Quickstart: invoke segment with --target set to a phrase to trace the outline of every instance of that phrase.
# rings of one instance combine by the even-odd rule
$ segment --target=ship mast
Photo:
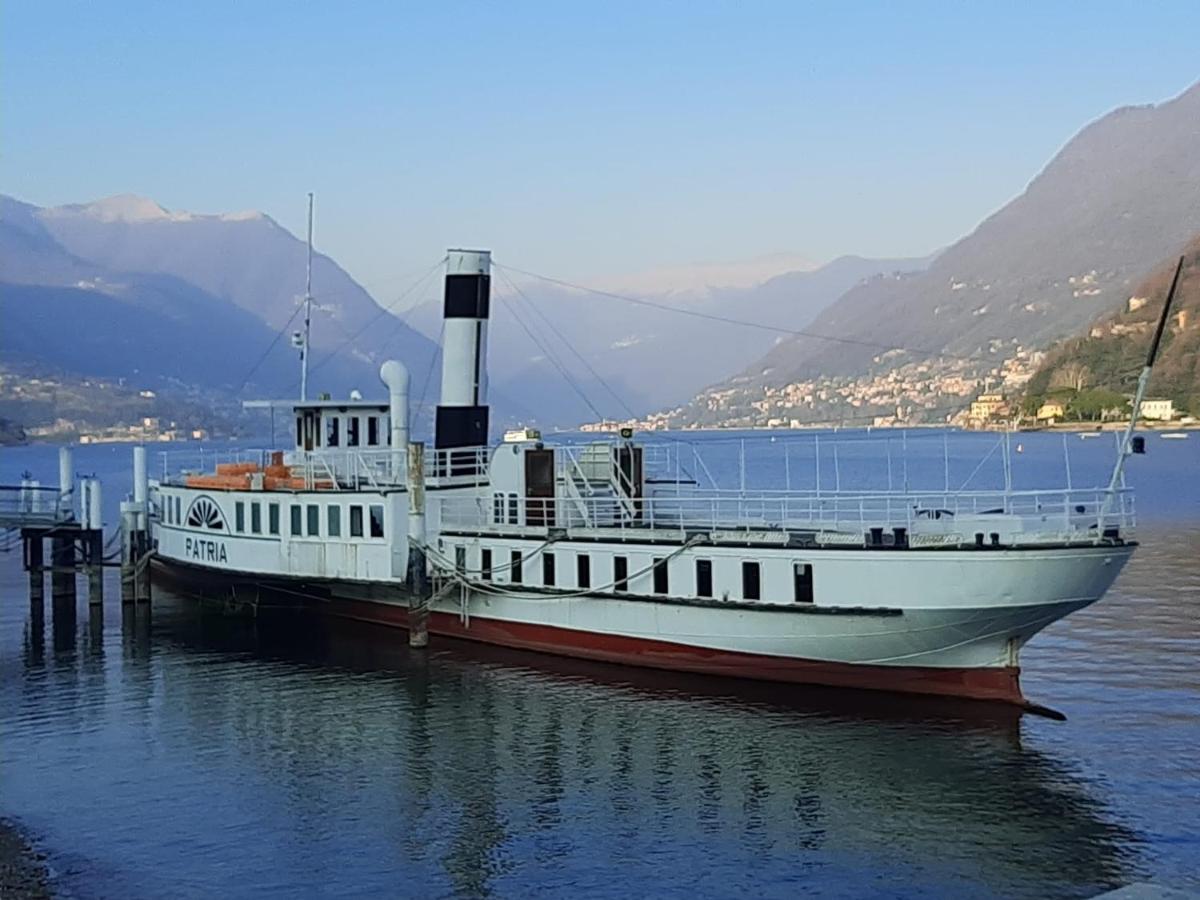
[[[1138,378],[1130,419],[1120,442],[1117,457],[1099,518],[1098,531],[1103,534],[1104,520],[1112,505],[1116,490],[1122,479],[1124,466],[1129,453],[1133,434],[1138,422],[1141,404],[1143,400],[1181,274],[1185,258],[1181,256],[1176,267],[1152,341],[1145,364]]]
[[[304,318],[304,329],[300,351],[301,363],[300,401],[307,401],[307,388],[312,297],[311,286],[313,243],[313,205],[314,197],[313,192],[308,192],[307,234],[306,286],[304,300],[305,309]]]

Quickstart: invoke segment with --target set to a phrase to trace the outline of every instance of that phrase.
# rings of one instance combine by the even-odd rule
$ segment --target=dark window
[[[615,556],[613,561],[614,579],[614,590],[620,592],[627,592],[629,588],[628,585],[628,559],[624,556]]]
[[[661,558],[653,558],[653,587],[654,593],[661,594],[665,594],[669,593],[669,586],[668,569],[666,560]]]
[[[544,586],[555,586],[555,557],[553,553],[548,552],[544,552],[542,556],[543,580]]]
[[[292,505],[290,509],[290,516],[291,522],[290,533],[294,536],[300,536],[302,533],[302,508],[298,505]]]
[[[742,597],[747,600],[761,600],[761,589],[760,566],[758,562],[748,562],[742,562]]]
[[[262,529],[261,514],[261,503],[252,501],[250,509],[251,514],[250,529],[252,534],[261,534]]]
[[[814,603],[813,584],[813,568],[811,564],[803,563],[794,563],[794,595],[796,603]]]
[[[520,551],[513,550],[510,556],[510,581],[515,584],[519,584],[523,582],[522,559]]]
[[[504,494],[498,492],[493,494],[493,522],[498,524],[504,522],[505,501]]]
[[[175,499],[174,520],[175,524],[179,524],[182,520],[181,509],[181,498],[177,496]]]
[[[519,524],[519,499],[517,493],[510,493],[508,496],[508,520],[510,524]]]
[[[356,416],[351,416],[346,419],[347,425],[347,446],[351,447],[355,447],[359,446],[359,418]]]
[[[278,535],[280,532],[280,509],[278,503],[270,503],[268,506],[268,533],[272,535]]]
[[[466,563],[467,555],[466,547],[462,546],[455,546],[455,561],[456,571],[463,574],[466,574]]]
[[[318,505],[314,504],[310,504],[306,506],[307,526],[307,536],[319,536],[319,519],[320,509]]]
[[[698,559],[696,562],[696,593],[698,597],[704,597],[709,598],[713,597],[712,561],[705,559]]]
[[[235,504],[235,530],[240,533],[245,531],[245,503],[238,500]]]
[[[303,447],[304,443],[303,432],[303,418],[297,415],[296,422],[296,447]]]
[[[367,419],[367,444],[370,446],[377,446],[379,443],[379,416],[369,416]]]
[[[363,507],[360,505],[351,505],[349,519],[351,537],[363,537],[364,532],[363,527]]]
[[[330,415],[326,420],[326,446],[331,447],[338,447],[340,438],[339,431],[339,418],[334,415]]]
[[[341,533],[341,519],[340,514],[341,510],[339,505],[330,505],[327,509],[327,534],[331,537],[340,537]]]
[[[488,548],[481,548],[481,580],[488,581],[492,580],[492,551]]]
[[[576,558],[577,560],[577,579],[578,587],[583,588],[590,588],[591,584],[590,571],[590,556],[586,554],[578,554]]]
[[[384,507],[381,505],[372,505],[369,507],[370,519],[370,536],[373,538],[384,538]]]

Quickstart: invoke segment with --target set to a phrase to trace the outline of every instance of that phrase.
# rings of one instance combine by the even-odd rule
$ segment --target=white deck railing
[[[557,528],[614,528],[636,532],[672,530],[682,533],[697,531],[760,531],[764,530],[834,532],[862,536],[875,527],[888,531],[903,527],[909,535],[942,535],[972,542],[979,533],[989,543],[994,532],[1006,544],[1023,535],[1051,536],[1058,541],[1100,537],[1100,512],[1107,492],[1102,489],[980,492],[868,493],[863,492],[703,491],[674,493],[621,502],[621,498],[574,496],[548,500],[529,497],[519,502],[515,516],[509,507],[498,508],[487,493],[441,499],[441,523],[444,528],[477,529],[545,524]],[[1129,490],[1118,490],[1103,520],[1103,529],[1119,528],[1124,534],[1134,527],[1133,495]]]
[[[289,468],[288,478],[294,480],[293,490],[377,490],[402,486],[406,483],[407,452],[387,449],[348,449],[313,451],[309,452],[230,448],[210,449],[196,448],[161,452],[161,484],[186,486],[189,476],[206,476],[218,474],[218,466],[229,464],[253,464],[255,468],[251,475],[261,473],[266,477],[274,459],[278,459]]]

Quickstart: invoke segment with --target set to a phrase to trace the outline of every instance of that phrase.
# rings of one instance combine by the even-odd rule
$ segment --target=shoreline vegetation
[[[55,896],[51,886],[51,876],[43,854],[35,849],[26,835],[16,823],[6,819],[0,819],[0,896],[8,900],[49,900]]]

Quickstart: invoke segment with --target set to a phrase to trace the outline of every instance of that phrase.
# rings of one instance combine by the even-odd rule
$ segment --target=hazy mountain
[[[853,289],[813,320],[811,331],[862,342],[856,345],[801,337],[784,341],[747,369],[773,385],[818,375],[853,374],[868,370],[888,346],[969,354],[1038,345],[1079,330],[1103,311],[1117,308],[1149,269],[1200,230],[1200,84],[1163,104],[1118,109],[1086,127],[1061,150],[1021,195],[983,222],[974,232],[943,252],[924,272],[899,278],[877,279]],[[884,362],[912,359],[912,355],[891,354]]]
[[[788,329],[802,328],[854,284],[882,273],[917,270],[928,264],[928,259],[875,260],[846,256],[810,271],[790,271],[749,287],[715,287],[716,281],[744,279],[756,268],[723,267],[699,289],[691,279],[695,269],[665,294],[628,293],[609,288],[596,293],[505,272],[501,266],[493,280],[494,301],[488,358],[494,385],[509,398],[530,400],[524,413],[530,421],[567,424],[604,417],[623,418],[684,400],[704,386],[747,365],[780,340],[780,332],[684,314],[680,311]],[[440,302],[429,302],[412,311],[409,322],[436,340],[441,326]],[[594,411],[563,376],[563,369],[596,407]],[[647,282],[666,288],[671,282],[654,279]],[[649,301],[653,306],[641,305],[626,298]]]
[[[0,345],[7,357],[78,373],[178,380],[201,386],[235,391],[250,374],[249,392],[293,393],[298,380],[297,354],[283,328],[295,311],[304,287],[305,244],[263,214],[201,215],[168,211],[147,199],[125,195],[87,204],[44,209],[0,197],[0,294],[5,324]],[[393,355],[409,363],[417,392],[421,390],[435,347],[384,310],[332,260],[318,253],[314,258],[313,364],[310,389],[344,394],[349,388],[376,389],[378,361]],[[286,332],[300,327],[298,315]]]
[[[750,288],[787,273],[813,271],[821,266],[805,256],[794,253],[776,253],[745,260],[663,267],[601,280],[592,286],[615,292],[657,296],[697,294],[723,289]]]

